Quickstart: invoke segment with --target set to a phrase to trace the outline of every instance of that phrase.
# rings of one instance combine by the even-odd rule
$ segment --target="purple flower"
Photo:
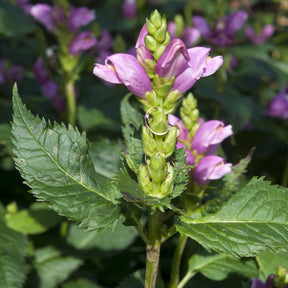
[[[24,67],[20,65],[9,65],[7,61],[4,59],[0,59],[0,84],[5,84],[5,82],[10,81],[19,81],[23,79],[24,75]]]
[[[76,32],[79,28],[88,24],[96,18],[95,11],[89,9],[85,7],[82,7],[76,8],[72,6],[70,6],[70,14],[68,20],[67,27],[70,32]]]
[[[255,32],[251,26],[247,26],[245,29],[245,33],[246,35],[253,44],[258,45],[265,43],[273,34],[274,32],[274,26],[271,24],[266,24],[262,29],[261,33],[258,34],[256,33]]]
[[[179,37],[185,44],[188,47],[192,47],[199,39],[201,35],[199,30],[197,28],[193,27],[184,27],[184,28],[180,36]],[[177,31],[177,24],[174,22],[170,21],[167,25],[167,30],[170,34],[172,40],[173,39],[177,37],[176,33]]]
[[[143,67],[141,65],[137,60],[135,56],[127,54],[121,53],[117,53],[106,58],[105,65],[100,64],[96,64],[93,70],[93,74],[102,79],[114,84],[123,84],[134,94],[140,97],[144,98],[147,91],[152,91],[152,87],[151,82]]]
[[[280,93],[270,100],[266,109],[264,113],[269,116],[278,117],[276,118],[284,119],[288,119],[288,87],[287,87],[280,92]]]
[[[194,16],[192,20],[195,27],[199,30],[201,34],[204,39],[210,41],[213,45],[221,47],[227,47],[233,44],[234,40],[234,35],[244,24],[248,16],[247,12],[240,10],[228,16],[225,16],[217,20],[213,28],[211,28],[207,21],[203,17],[199,16]]]
[[[208,57],[210,49],[203,47],[194,47],[187,50],[186,46],[182,40],[176,38],[171,41],[167,46],[164,52],[159,59],[156,65],[155,69],[155,73],[159,75],[159,77],[163,77],[169,80],[173,76],[176,78],[172,87],[172,90],[178,90],[180,95],[188,90],[194,85],[196,81],[203,77],[209,76],[219,69],[219,67],[223,64],[223,60],[221,56],[217,56],[213,58]]]
[[[42,58],[38,57],[35,62],[33,66],[33,70],[35,77],[36,81],[41,85],[42,85],[49,80],[49,76],[43,61]]]
[[[78,55],[83,51],[85,51],[93,47],[97,42],[96,38],[93,36],[91,32],[85,31],[87,32],[82,32],[74,37],[70,44],[69,49],[69,53],[73,55],[74,56]]]
[[[30,12],[32,16],[44,26],[47,30],[51,32],[55,30],[56,28],[55,22],[53,18],[52,11],[52,7],[46,4],[37,4],[32,6]]]
[[[137,13],[137,4],[135,0],[124,0],[124,2],[122,6],[122,13],[124,17],[128,19],[135,18]]]
[[[196,185],[203,185],[207,184],[210,180],[214,180],[219,179],[225,175],[231,172],[231,168],[232,164],[224,162],[226,160],[221,157],[213,155],[208,155],[201,159],[197,165],[193,173],[192,179],[198,184]]]
[[[54,81],[50,80],[49,80],[41,86],[41,89],[43,94],[52,104],[56,110],[61,112],[65,111],[66,107],[66,105],[63,99],[59,93],[58,86]]]
[[[264,282],[257,278],[253,278],[252,281],[251,287],[249,288],[265,288],[266,286]]]
[[[224,126],[223,122],[216,120],[211,120],[202,124],[198,129],[193,138],[192,145],[192,149],[197,151],[198,154],[206,153],[206,155],[209,154],[209,155],[214,154],[217,148],[222,141],[233,134],[232,127],[231,125]]]

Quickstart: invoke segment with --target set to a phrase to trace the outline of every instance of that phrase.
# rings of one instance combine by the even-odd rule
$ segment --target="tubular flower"
[[[247,12],[240,10],[228,16],[225,16],[217,20],[213,28],[211,28],[207,21],[203,17],[199,16],[194,16],[192,20],[194,26],[199,30],[201,34],[204,39],[210,41],[214,45],[220,47],[227,47],[233,44],[234,40],[234,35],[244,24],[248,16]]]
[[[159,75],[160,78],[166,78],[168,81],[171,77],[175,77],[175,80],[171,90],[178,90],[180,95],[182,94],[191,88],[195,83],[198,80],[202,77],[205,77],[213,74],[223,64],[223,60],[221,56],[218,56],[211,58],[208,57],[210,49],[203,47],[195,47],[187,49],[183,41],[179,39],[173,39],[167,46],[164,52],[159,59],[156,65],[155,69],[155,73]]]
[[[226,163],[224,158],[218,156],[212,155],[208,155],[201,159],[197,165],[193,173],[192,179],[199,185],[203,185],[208,183],[210,180],[214,180],[219,179],[225,175],[231,172],[231,168],[232,164],[228,163]]]
[[[287,88],[283,89],[280,93],[270,100],[266,109],[264,113],[269,116],[276,117],[282,119],[288,119],[288,86]]]
[[[263,27],[261,32],[259,34],[255,33],[255,32],[251,26],[247,26],[245,29],[245,33],[246,35],[253,44],[258,45],[265,43],[273,34],[275,29],[274,30],[274,26],[272,24],[268,24]]]
[[[105,65],[100,64],[96,64],[93,70],[93,74],[102,79],[114,84],[123,84],[134,94],[140,97],[144,98],[147,91],[152,91],[152,87],[151,82],[147,74],[144,69],[141,65],[137,60],[135,56],[127,54],[121,53],[117,53],[106,58]]]

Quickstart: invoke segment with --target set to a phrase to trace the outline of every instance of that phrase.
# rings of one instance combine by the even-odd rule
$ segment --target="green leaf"
[[[72,256],[62,256],[60,251],[57,250],[51,246],[48,246],[37,250],[35,254],[35,262],[36,260],[35,266],[37,270],[37,274],[40,279],[40,283],[39,288],[56,288],[60,284],[66,280],[79,266],[83,264],[81,260]]]
[[[37,234],[45,232],[49,229],[55,226],[61,222],[62,218],[58,215],[52,210],[48,207],[47,203],[40,203],[36,202],[31,205],[28,209],[24,209],[16,213],[6,214],[6,225],[16,231],[20,232],[24,234]]]
[[[274,252],[268,251],[263,251],[257,255],[256,259],[260,268],[260,275],[263,275],[262,279],[265,281],[270,274],[275,274],[278,267],[281,265],[288,269],[288,252],[272,253]]]
[[[47,201],[56,212],[80,223],[80,227],[90,230],[101,230],[113,226],[119,216],[119,206],[117,200],[121,196],[119,192],[110,180],[96,173],[89,152],[89,145],[84,134],[80,134],[78,130],[69,125],[67,129],[64,124],[54,123],[54,126],[50,123],[33,116],[26,108],[23,104],[18,94],[17,87],[13,88],[13,108],[14,112],[13,117],[12,130],[16,168],[19,170],[27,185],[32,188],[31,192],[40,200]]]
[[[227,202],[223,206],[216,214],[194,220],[187,217],[182,217],[180,222],[175,225],[181,234],[185,234],[198,242],[208,250],[211,249],[221,253],[237,256],[253,256],[259,252],[268,248],[272,250],[287,250],[288,228],[288,221],[287,212],[288,198],[287,189],[270,185],[270,183],[261,179],[254,178]]]
[[[0,4],[0,33],[1,33],[9,37],[13,36],[14,37],[20,36],[31,32],[35,29],[35,25],[31,16],[27,15],[23,10],[18,7],[8,3],[2,1]]]
[[[134,227],[126,227],[119,221],[113,230],[109,230],[98,233],[93,232],[95,231],[86,232],[79,228],[75,225],[71,225],[67,237],[67,243],[80,250],[87,250],[96,248],[105,251],[120,251],[130,246],[137,236],[138,234]]]
[[[25,257],[27,253],[27,237],[7,227],[4,223],[0,221],[0,278],[0,288],[12,288],[21,287],[24,283],[26,278],[26,274],[28,271],[28,267],[25,262]]]
[[[97,173],[102,175],[110,179],[115,173],[119,172],[120,168],[120,154],[122,150],[122,143],[119,141],[113,141],[113,142],[108,139],[104,138],[100,140],[92,143],[89,152],[96,171]]]
[[[189,260],[189,267],[188,269],[190,274],[193,275],[198,272],[202,274],[206,277],[212,280],[219,281],[225,279],[231,273],[236,273],[240,275],[245,276],[250,279],[254,277],[254,278],[258,276],[258,272],[256,263],[252,260],[242,261],[239,259],[234,257],[221,254],[212,254],[204,253],[202,254],[194,254]]]
[[[95,108],[91,109],[87,109],[83,106],[79,106],[77,109],[77,117],[79,124],[83,130],[86,130],[93,129],[105,126],[113,126],[114,122],[110,119],[105,116],[103,112],[98,109]]]

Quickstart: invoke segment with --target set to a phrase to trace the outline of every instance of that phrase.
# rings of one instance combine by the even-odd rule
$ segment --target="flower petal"
[[[212,31],[209,24],[208,23],[205,18],[204,18],[200,16],[194,16],[192,19],[193,24],[200,32],[203,38],[207,39],[211,37]]]
[[[233,36],[235,32],[239,30],[244,24],[248,17],[248,13],[246,11],[240,10],[239,10],[229,16],[226,23],[226,29],[227,33]]]
[[[188,131],[181,120],[177,117],[172,114],[168,114],[168,119],[169,125],[174,126],[180,131],[180,136],[179,134],[178,139],[186,141],[188,138],[189,131],[188,133]]]
[[[187,65],[187,63],[189,60],[189,55],[186,47],[183,41],[177,38],[175,38],[168,44],[165,50],[159,59],[156,65],[155,69],[155,73],[159,75],[160,78],[165,78],[168,80],[173,76],[177,77],[180,73],[182,73]]]
[[[144,24],[139,34],[135,47],[136,48],[141,47],[139,46],[144,45],[145,47],[145,36],[148,35],[148,30],[147,32],[146,24]]]
[[[114,67],[110,64],[106,64],[104,65],[96,63],[94,68],[93,70],[93,74],[98,77],[104,80],[114,84],[122,84],[122,82],[119,78],[116,72]]]
[[[212,58],[207,58],[207,65],[203,74],[202,77],[206,77],[211,75],[215,73],[221,66],[223,63],[223,57],[221,56],[217,56]]]
[[[52,31],[55,30],[55,23],[53,19],[52,12],[52,7],[46,4],[37,4],[32,6],[30,12],[33,17],[43,25],[45,26],[45,27],[48,31]]]

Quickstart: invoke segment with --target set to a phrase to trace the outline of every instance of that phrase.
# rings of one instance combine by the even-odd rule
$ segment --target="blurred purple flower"
[[[194,16],[192,20],[194,26],[199,30],[201,34],[204,39],[209,41],[212,45],[220,47],[227,47],[232,45],[234,41],[234,36],[237,31],[243,26],[248,17],[248,13],[242,10],[240,10],[228,16],[225,16],[217,20],[213,28],[212,29],[206,19],[200,16]]]
[[[17,0],[16,2],[17,6],[21,7],[27,14],[30,14],[30,10],[32,5],[29,2],[31,1],[27,0]]]
[[[288,87],[287,87],[280,92],[280,93],[270,100],[264,114],[282,119],[288,119]]]
[[[85,51],[93,47],[97,42],[96,38],[93,36],[91,32],[85,31],[87,32],[82,32],[74,37],[70,44],[69,49],[69,53],[73,55],[74,56],[78,55],[83,51]]]
[[[180,36],[179,37],[185,44],[187,47],[191,47],[196,44],[199,39],[201,35],[199,30],[197,28],[193,27],[184,27],[184,28]],[[173,39],[177,37],[176,33],[177,29],[177,25],[176,23],[171,21],[167,25],[167,30],[170,34],[172,40]]]
[[[124,0],[124,2],[122,6],[122,13],[124,17],[128,19],[135,18],[137,15],[137,5],[136,0]]]
[[[275,29],[274,30],[274,26],[271,24],[266,24],[262,29],[261,33],[258,34],[256,33],[255,32],[251,26],[246,26],[245,30],[245,34],[253,44],[258,45],[265,43],[273,34]]]
[[[40,57],[38,57],[35,62],[33,66],[33,70],[36,81],[41,85],[42,85],[49,80],[49,76],[45,66],[42,58]]]
[[[4,59],[0,59],[0,84],[4,84],[8,81],[19,81],[23,79],[24,77],[24,67],[20,65],[11,65]]]
[[[252,281],[251,287],[249,288],[266,288],[265,282],[264,282],[257,278],[253,278]]]
[[[55,22],[52,13],[52,6],[45,4],[35,4],[37,5],[33,5],[30,10],[31,15],[44,26],[47,30],[51,32],[55,30],[56,28]]]
[[[56,110],[61,112],[65,111],[66,107],[66,105],[63,99],[59,93],[58,86],[54,81],[50,80],[46,82],[41,86],[42,94],[50,101]]]
[[[68,20],[67,27],[70,32],[74,32],[78,31],[79,28],[88,24],[94,20],[95,20],[96,17],[95,12],[94,10],[91,10],[85,7],[82,7],[76,8],[72,6],[70,6],[70,14]]]
[[[192,179],[198,184],[196,185],[203,185],[207,184],[210,180],[214,180],[219,179],[225,175],[231,172],[231,170],[232,164],[228,163],[226,163],[224,158],[218,156],[212,155],[208,155],[201,159],[197,165],[193,173]]]

